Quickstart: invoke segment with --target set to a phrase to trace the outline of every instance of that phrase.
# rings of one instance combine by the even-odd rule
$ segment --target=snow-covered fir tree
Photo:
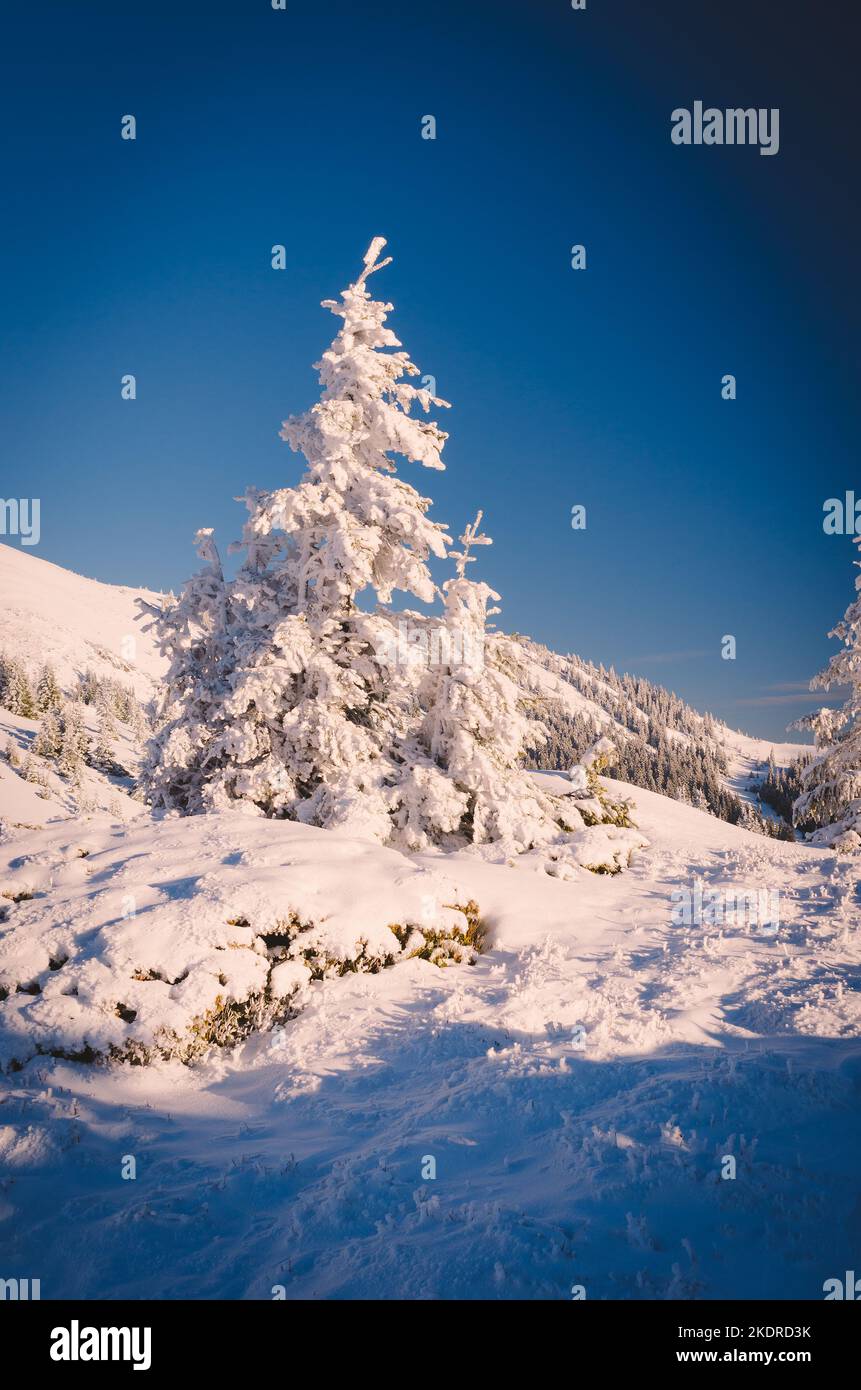
[[[92,761],[98,767],[104,770],[112,770],[116,765],[113,748],[113,743],[118,735],[111,708],[110,692],[101,686],[96,701],[96,707],[98,715],[98,732],[95,746],[92,753]]]
[[[440,662],[429,664],[420,694],[425,713],[418,740],[421,756],[412,759],[400,786],[396,822],[404,840],[411,846],[460,830],[475,845],[498,841],[509,852],[518,852],[543,843],[560,832],[552,805],[522,768],[522,758],[527,742],[541,736],[541,727],[522,710],[522,692],[514,678],[502,668],[498,646],[487,629],[487,619],[500,611],[487,605],[500,597],[488,584],[466,578],[466,566],[475,560],[470,548],[492,542],[479,532],[482,512],[460,537],[463,549],[450,557],[456,560],[456,577],[444,582],[445,640]]]
[[[793,807],[795,824],[813,822],[824,832],[833,827],[833,839],[838,848],[855,851],[861,849],[861,690],[861,578],[861,574],[855,579],[856,597],[848,607],[843,618],[828,635],[841,640],[841,649],[832,655],[825,669],[812,680],[811,689],[829,690],[834,686],[848,686],[850,692],[840,710],[824,707],[799,720],[796,726],[813,730],[816,752],[802,772],[802,790]],[[861,559],[854,562],[861,569]],[[861,536],[854,543],[861,545]]]
[[[62,694],[53,669],[49,664],[45,663],[41,668],[37,681],[35,693],[35,702],[38,713],[42,714],[51,709],[55,710],[59,709],[62,703]]]
[[[86,732],[81,703],[69,701],[64,704],[61,711],[62,733],[58,762],[58,771],[75,786],[80,783],[89,748],[89,738]]]
[[[97,674],[92,668],[86,668],[78,677],[78,685],[76,693],[76,698],[85,705],[94,704],[98,695],[101,683]]]
[[[233,661],[230,593],[211,528],[203,528],[195,534],[195,545],[204,566],[186,583],[179,598],[168,600],[152,621],[161,649],[170,662],[159,707],[157,732],[149,742],[140,779],[141,791],[155,807],[193,813],[218,805],[218,776],[225,754],[219,738],[224,735],[222,716]]]
[[[388,832],[389,788],[398,773],[390,754],[412,698],[384,660],[391,634],[391,618],[358,607],[359,595],[370,595],[386,606],[397,589],[430,603],[436,594],[427,561],[446,554],[446,529],[426,516],[431,502],[396,474],[396,456],[439,470],[446,435],[435,423],[412,414],[444,403],[410,381],[420,373],[385,322],[392,305],[371,298],[366,280],[390,262],[379,258],[385,241],[376,237],[367,252],[361,273],[337,301],[323,302],[344,323],[318,365],[323,396],[307,413],[283,422],[282,437],[308,460],[305,474],[296,487],[246,494],[249,516],[240,546],[245,558],[230,593],[234,621],[229,639],[235,662],[229,685],[205,714],[206,734],[195,733],[205,716],[189,706],[181,668],[167,679],[177,694],[177,715],[172,734],[159,734],[146,784],[150,795],[163,786],[175,743],[206,738],[208,747],[198,786],[171,785],[170,802],[187,810],[242,801],[264,814],[294,817],[316,825],[347,825],[381,837]]]
[[[58,712],[53,706],[49,706],[40,721],[40,725],[33,744],[33,751],[38,757],[53,760],[58,759],[62,748],[63,734],[62,727]]]
[[[26,718],[34,718],[37,713],[36,702],[27,672],[22,663],[17,658],[2,656],[0,660],[0,704],[14,715]]]

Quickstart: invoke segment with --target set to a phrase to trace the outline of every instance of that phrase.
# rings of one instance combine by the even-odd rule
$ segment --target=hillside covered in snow
[[[78,575],[9,544],[0,545],[0,648],[6,656],[18,657],[32,668],[49,661],[66,690],[88,670],[130,682],[143,702],[151,698],[157,681],[164,674],[167,664],[146,628],[147,605],[159,605],[162,596],[144,589],[107,584]]]

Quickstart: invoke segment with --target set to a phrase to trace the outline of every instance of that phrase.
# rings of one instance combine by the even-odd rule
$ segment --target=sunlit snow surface
[[[310,986],[304,1012],[286,1026],[195,1066],[92,1067],[41,1057],[6,1078],[0,1117],[0,1201],[5,1265],[42,1280],[43,1297],[268,1297],[282,1284],[288,1298],[567,1298],[576,1283],[592,1298],[821,1297],[823,1280],[856,1264],[859,1245],[859,874],[852,860],[750,834],[648,792],[614,786],[634,799],[638,822],[651,843],[626,873],[560,882],[524,866],[488,865],[467,854],[403,862],[402,883],[391,873],[391,851],[339,844],[336,832],[302,831],[305,857],[292,876],[295,890],[368,913],[377,900],[381,922],[394,921],[420,867],[477,899],[490,927],[489,948],[476,964],[441,970],[421,959]],[[780,889],[781,924],[777,937],[759,936],[747,926],[672,925],[670,893],[698,876],[706,886]],[[182,902],[193,903],[207,834],[228,858],[230,833],[197,819],[116,829],[152,880],[188,837]],[[363,880],[333,868],[365,855]],[[721,1179],[724,1154],[737,1160],[736,1179]],[[136,1180],[120,1176],[125,1155],[136,1158]],[[436,1160],[436,1179],[422,1179],[428,1155]],[[260,860],[260,883],[271,881],[271,866]],[[307,849],[317,839],[320,871]],[[203,916],[214,903],[200,888]]]

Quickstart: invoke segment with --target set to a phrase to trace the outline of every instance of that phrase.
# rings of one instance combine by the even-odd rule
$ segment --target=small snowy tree
[[[63,735],[61,723],[56,709],[49,706],[41,719],[39,729],[33,744],[33,751],[39,757],[51,760],[55,760],[59,758],[62,746]]]
[[[62,703],[62,694],[53,669],[47,662],[41,668],[36,687],[35,696],[35,702],[38,713],[43,715],[46,711],[59,709]]]
[[[37,713],[35,700],[27,673],[20,661],[14,658],[3,657],[0,673],[0,703],[16,717],[33,718]]]
[[[198,530],[194,541],[204,565],[185,585],[179,599],[168,602],[152,622],[162,650],[171,659],[158,712],[157,731],[149,742],[140,780],[141,792],[157,807],[192,813],[211,808],[217,802],[209,793],[224,755],[217,742],[222,731],[223,706],[233,662],[230,595],[211,528]]]
[[[81,704],[76,702],[67,702],[61,709],[62,733],[58,763],[58,771],[75,786],[80,783],[84,765],[89,749],[89,739],[85,728]]]
[[[460,537],[464,549],[451,553],[456,562],[456,577],[444,583],[446,650],[438,664],[429,666],[421,697],[426,710],[418,743],[426,758],[414,757],[401,782],[396,823],[407,843],[419,843],[422,829],[433,839],[457,829],[476,845],[498,840],[511,853],[547,842],[560,832],[551,806],[521,766],[524,749],[544,737],[543,727],[522,711],[522,692],[512,675],[501,668],[500,654],[487,630],[487,618],[500,611],[487,605],[500,596],[485,583],[466,579],[466,566],[476,558],[469,553],[472,546],[492,543],[479,532],[482,512]]]
[[[94,703],[99,693],[100,683],[98,675],[90,667],[78,676],[77,699],[87,705]]]
[[[109,691],[101,687],[96,702],[98,718],[98,735],[92,758],[95,765],[105,770],[110,770],[115,767],[113,743],[117,736],[117,731],[111,711]]]
[[[24,760],[22,771],[22,775],[25,780],[43,789],[47,789],[48,784],[44,769],[40,765],[37,758],[34,757],[31,752],[28,752]]]
[[[828,635],[841,640],[842,648],[831,657],[826,668],[813,679],[810,688],[828,690],[833,686],[849,686],[849,694],[842,708],[836,710],[824,707],[799,720],[795,726],[812,730],[815,742],[815,755],[802,773],[802,790],[793,807],[794,824],[812,822],[823,828],[844,821],[848,814],[861,823],[861,668],[861,574],[855,580],[856,597],[846,610],[843,618]],[[861,838],[856,845],[847,843],[846,848],[861,847]],[[861,569],[861,560],[854,562]]]
[[[135,732],[141,732],[144,727],[141,708],[132,688],[115,682],[111,688],[110,707],[113,714]]]

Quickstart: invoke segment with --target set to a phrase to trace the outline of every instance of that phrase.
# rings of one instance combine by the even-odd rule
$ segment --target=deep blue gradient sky
[[[390,323],[454,409],[445,413],[447,473],[403,469],[455,531],[481,505],[494,545],[474,568],[503,593],[502,624],[592,659],[649,676],[739,726],[775,739],[812,701],[798,690],[829,656],[827,633],[852,596],[851,538],[823,534],[823,500],[857,487],[859,306],[855,76],[858,36],[846,5],[730,0],[720,6],[593,0],[578,14],[566,0],[434,0],[434,4],[292,0],[283,14],[264,0],[92,0],[4,7],[2,226],[5,349],[2,377],[2,495],[42,497],[42,557],[105,581],[176,588],[196,564],[190,540],[197,526],[214,525],[225,550],[246,514],[232,499],[248,486],[294,483],[303,464],[276,436],[283,417],[312,405],[318,389],[311,367],[338,327],[318,303],[352,279],[371,236],[386,235],[395,263],[371,283],[397,306]],[[765,158],[754,148],[674,147],[670,111],[699,99],[716,106],[780,107],[780,153]],[[569,247],[586,243],[588,271],[571,270]],[[136,373],[138,400],[120,400],[120,376]],[[720,399],[723,373],[738,376],[738,400]],[[137,116],[137,142],[119,139],[123,114]],[[571,531],[573,503],[587,505],[587,531]],[[270,247],[287,245],[287,270],[270,269]],[[737,660],[720,659],[721,636],[737,636]],[[420,118],[438,119],[437,141],[420,139]]]

